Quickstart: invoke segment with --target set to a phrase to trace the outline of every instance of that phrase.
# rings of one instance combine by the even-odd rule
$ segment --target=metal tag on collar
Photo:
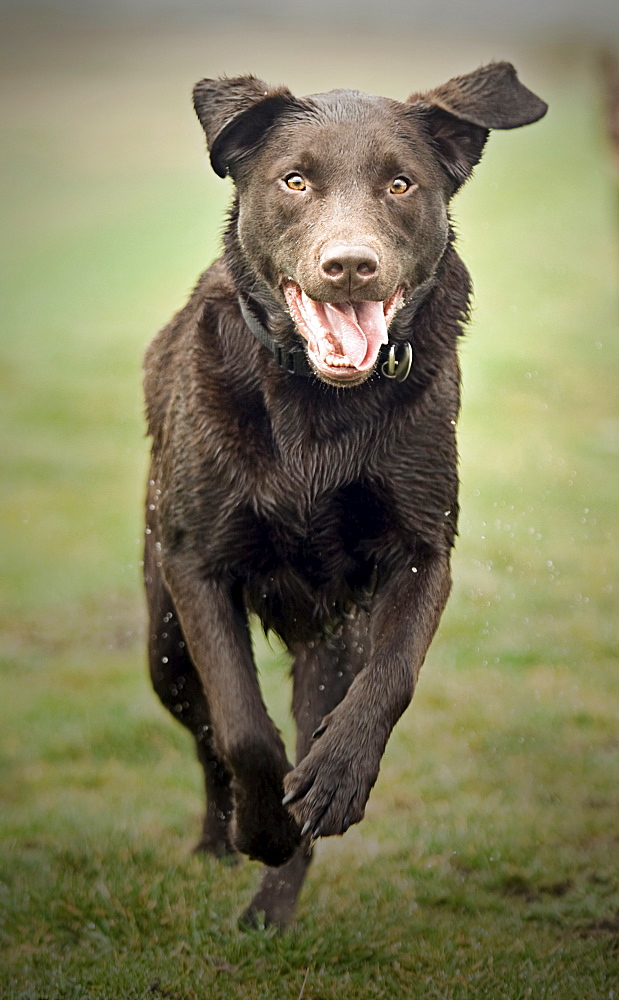
[[[382,374],[387,378],[394,379],[400,382],[406,380],[410,373],[412,367],[413,355],[412,347],[409,342],[405,342],[399,345],[393,343],[389,345],[389,350],[387,360],[382,363],[381,370]],[[398,358],[396,353],[399,346],[402,350],[401,357]]]

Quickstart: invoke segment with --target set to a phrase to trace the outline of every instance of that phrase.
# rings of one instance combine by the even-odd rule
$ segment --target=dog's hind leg
[[[367,659],[369,636],[369,619],[366,613],[358,612],[356,616],[347,618],[338,634],[322,641],[308,644],[297,650],[293,650],[295,657],[293,668],[293,712],[297,728],[297,738],[296,755],[298,763],[305,757],[311,746],[315,731],[323,718],[339,704],[346,694],[354,678],[364,666]]]
[[[149,617],[148,650],[150,673],[154,688],[164,705],[174,717],[190,730],[196,741],[198,759],[203,767],[206,796],[206,807],[202,835],[195,849],[220,857],[236,853],[229,832],[233,807],[229,773],[214,749],[213,734],[208,707],[202,684],[188,652],[184,636],[178,620],[172,599],[164,583],[157,562],[157,552],[154,531],[146,537],[144,571]]]
[[[340,635],[320,642],[310,643],[293,651],[295,655],[293,670],[293,712],[297,726],[297,763],[306,755],[312,743],[313,734],[323,719],[344,697],[353,679],[365,663],[368,638],[368,619],[361,612],[356,619],[347,621]],[[312,859],[312,844],[307,834],[291,860],[279,868],[266,868],[259,889],[240,919],[241,925],[257,927],[272,925],[284,930],[293,917],[298,897]]]

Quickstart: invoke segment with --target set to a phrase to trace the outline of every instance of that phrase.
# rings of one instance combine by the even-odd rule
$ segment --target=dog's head
[[[453,80],[426,94],[413,94],[405,103],[346,90],[297,98],[284,88],[274,89],[252,76],[200,81],[194,89],[194,106],[206,134],[213,169],[221,176],[232,175],[239,194],[237,236],[243,257],[255,283],[267,287],[292,318],[316,373],[326,382],[339,385],[358,385],[372,373],[393,316],[432,276],[447,246],[449,227],[447,211],[449,200],[471,173],[480,158],[490,129],[509,129],[534,122],[544,115],[548,106],[522,85],[510,63],[498,62]]]

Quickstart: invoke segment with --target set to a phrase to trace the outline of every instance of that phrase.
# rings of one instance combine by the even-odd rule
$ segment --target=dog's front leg
[[[290,767],[280,735],[267,713],[259,687],[245,612],[239,595],[236,599],[231,588],[220,581],[201,578],[197,572],[178,561],[174,561],[164,567],[167,584],[172,594],[193,662],[197,669],[204,688],[218,752],[232,774],[234,798],[233,837],[236,847],[242,852],[271,866],[281,865],[291,857],[300,840],[299,830],[293,818],[282,805],[283,779]]]
[[[411,699],[419,672],[448,596],[450,588],[449,561],[447,555],[436,555],[394,574],[384,589],[377,592],[371,618],[369,661],[353,682],[343,701],[324,719],[316,731],[314,744],[308,754],[285,779],[285,802],[304,833],[311,832],[313,837],[341,834],[352,824],[362,819],[369,794],[376,780],[383,752],[393,727]]]

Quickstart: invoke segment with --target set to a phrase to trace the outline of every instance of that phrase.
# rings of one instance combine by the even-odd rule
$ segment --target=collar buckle
[[[283,370],[290,374],[303,375],[310,374],[307,370],[307,364],[303,350],[295,349],[288,351],[276,344],[274,356],[277,363]]]

